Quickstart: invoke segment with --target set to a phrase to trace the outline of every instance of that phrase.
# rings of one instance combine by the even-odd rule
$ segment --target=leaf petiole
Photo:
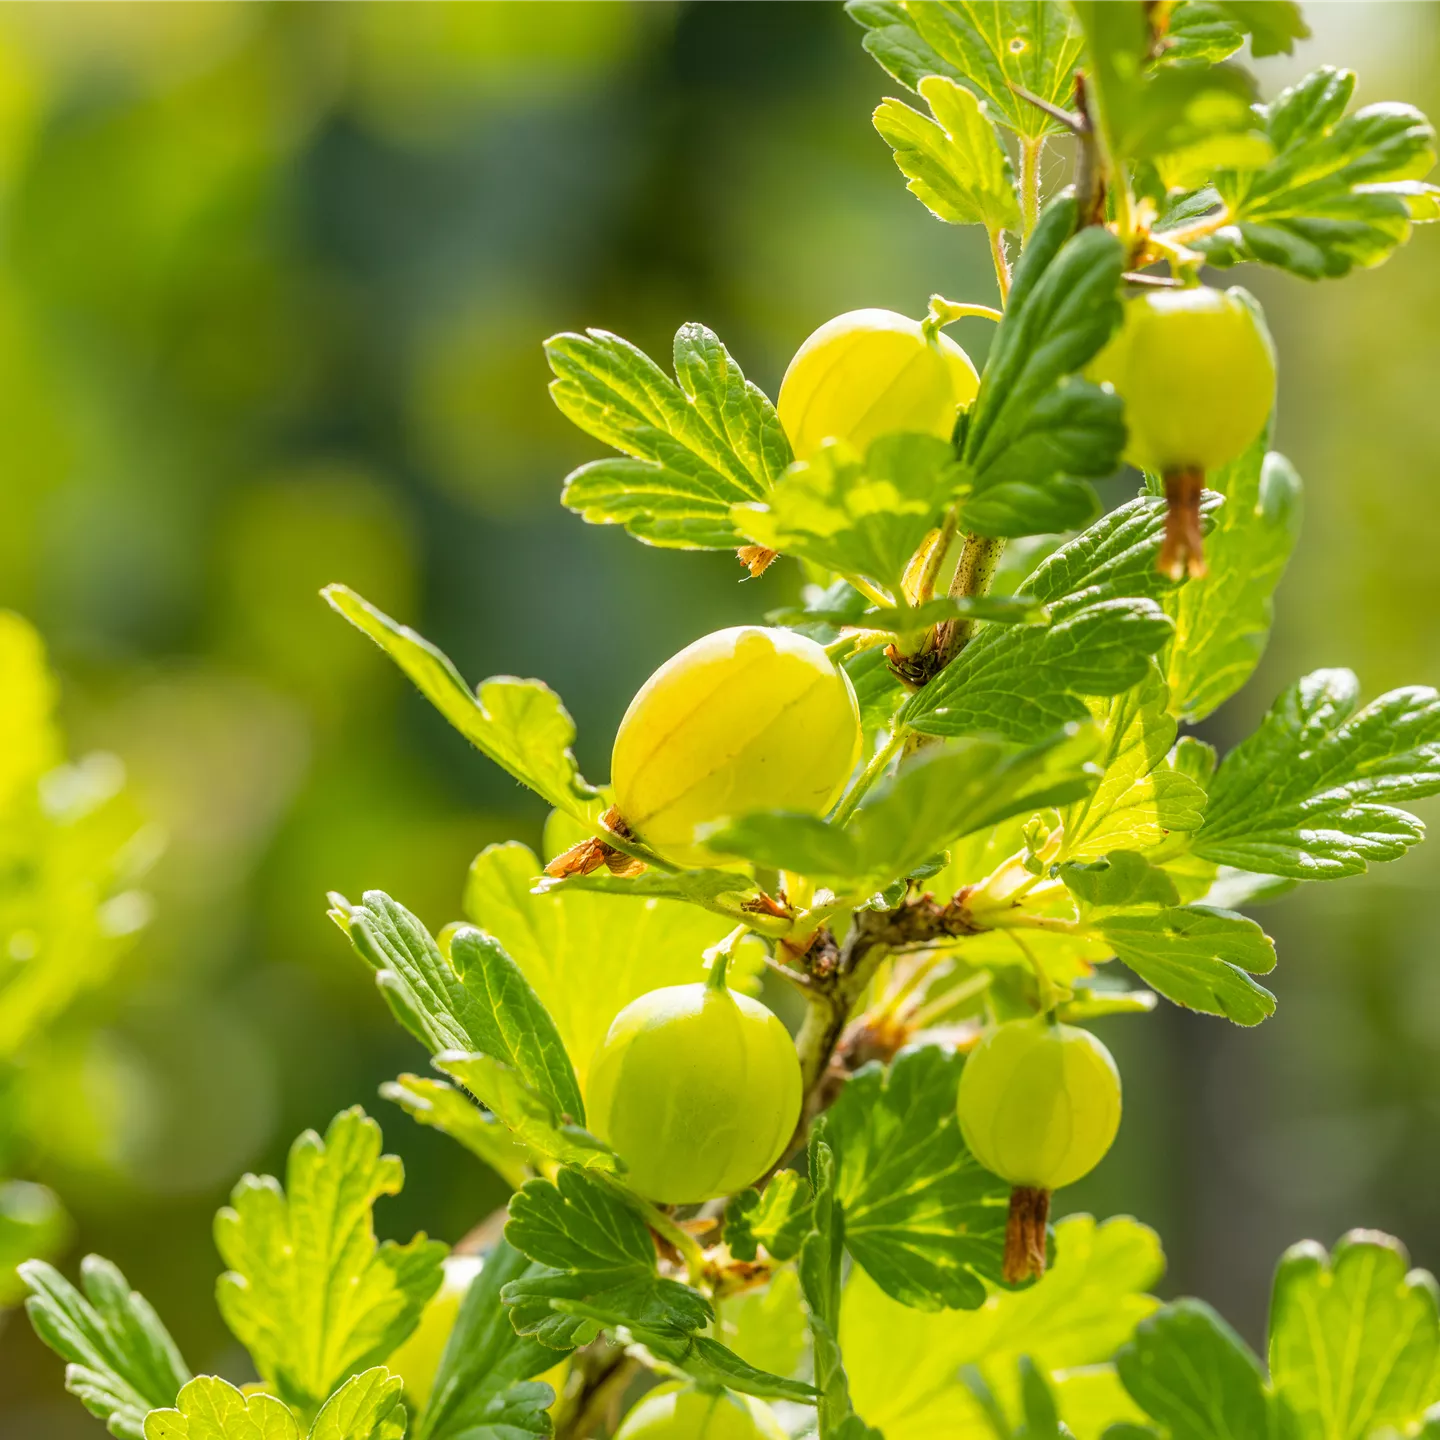
[[[895,755],[901,750],[908,736],[908,728],[902,725],[895,729],[850,788],[831,817],[829,822],[838,827],[846,824],[853,815],[863,797],[882,775]]]

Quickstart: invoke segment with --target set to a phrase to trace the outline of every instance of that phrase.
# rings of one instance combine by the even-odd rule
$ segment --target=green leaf
[[[1423,114],[1412,106],[1388,102],[1365,106],[1350,116],[1345,114],[1355,86],[1355,73],[1323,66],[1256,111],[1274,150],[1274,158],[1259,167],[1222,170],[1214,176],[1214,187],[1180,203],[1193,210],[1208,198],[1225,207],[1227,224],[1192,244],[1213,264],[1226,266],[1250,260],[1272,265],[1311,279],[1344,276],[1355,266],[1376,266],[1408,238],[1413,220],[1425,217],[1434,187],[1418,184],[1436,162],[1434,130]]]
[[[815,1403],[816,1391],[807,1383],[773,1374],[751,1364],[720,1343],[703,1335],[687,1335],[682,1337],[646,1336],[646,1348],[656,1357],[683,1371],[704,1387],[720,1386],[764,1399],[789,1401],[793,1403]]]
[[[584,1113],[579,1088],[558,1031],[522,973],[498,943],[468,926],[456,931],[448,959],[418,919],[382,892],[368,891],[361,906],[354,906],[332,894],[332,915],[348,933],[358,953],[375,968],[382,993],[401,1023],[433,1053],[480,1052],[510,1071],[557,1114],[583,1123]]]
[[[890,4],[869,0],[849,0],[846,11],[867,30],[863,46],[891,75],[912,89],[918,89],[927,75],[941,75],[966,86],[987,103],[998,122],[1030,141],[1062,130],[1058,122],[1015,92],[1014,84],[1061,108],[1070,104],[1081,39],[1064,7],[1041,0],[900,0]]]
[[[19,1276],[17,1267],[27,1259],[44,1259],[55,1254],[64,1246],[71,1229],[71,1221],[54,1193],[46,1187],[27,1181],[0,1181],[0,1313],[25,1293],[25,1285]]]
[[[675,336],[674,361],[678,384],[632,344],[603,330],[553,336],[544,347],[555,377],[549,389],[558,408],[581,429],[627,456],[584,465],[567,478],[561,501],[591,524],[619,523],[644,543],[675,548],[729,548],[743,543],[729,522],[733,504],[764,499],[793,456],[772,404],[743,374],[715,335],[700,324],[684,324]]]
[[[534,894],[534,879],[542,864],[527,847],[513,842],[485,848],[472,864],[465,887],[464,914],[504,946],[552,1018],[582,1086],[591,1061],[616,1014],[634,999],[652,990],[703,979],[701,954],[732,930],[734,922],[677,900],[656,898],[632,880],[617,881],[613,893],[586,893],[568,882],[547,894]],[[744,944],[733,957],[731,973],[742,989],[764,962],[759,945]],[[748,888],[749,878],[730,872],[729,883]]]
[[[1101,920],[1099,930],[1116,955],[1148,985],[1177,1004],[1208,1014],[1220,1015],[1242,1025],[1256,1025],[1275,1011],[1275,997],[1249,976],[1268,972],[1275,966],[1274,944],[1254,922],[1232,912],[1197,905],[1130,914],[1117,914]]]
[[[1212,0],[1213,5],[1230,18],[1245,33],[1251,36],[1251,53],[1256,59],[1281,54],[1292,54],[1294,40],[1309,38],[1311,32],[1303,17],[1300,5],[1294,0]]]
[[[956,493],[961,478],[951,444],[930,435],[901,433],[877,438],[862,460],[845,442],[826,442],[812,461],[797,463],[778,481],[767,502],[738,504],[731,513],[735,526],[750,541],[838,572],[866,576],[899,596],[902,578],[915,550],[937,524]]]
[[[179,1393],[175,1408],[154,1410],[144,1421],[144,1440],[301,1440],[302,1431],[291,1409],[273,1396],[261,1393],[248,1396],[218,1376],[201,1376],[189,1382]],[[403,1427],[391,1434],[403,1434]]]
[[[143,1440],[145,1415],[151,1410],[171,1405],[191,1376],[175,1344],[149,1304],[129,1286],[121,1272],[109,1262],[91,1254],[81,1262],[81,1294],[45,1261],[28,1261],[19,1267],[19,1275],[31,1292],[25,1307],[38,1338],[66,1362],[65,1387],[120,1440]]]
[[[1436,1363],[1440,1360],[1440,1320],[1435,1279],[1425,1271],[1410,1271],[1407,1253],[1397,1241],[1374,1231],[1352,1231],[1336,1245],[1333,1256],[1313,1242],[1303,1242],[1286,1251],[1276,1273],[1270,1317],[1269,1358],[1274,1386],[1295,1417],[1298,1440],[1359,1440],[1382,1433],[1408,1433],[1440,1394]]]
[[[1329,879],[1364,872],[1371,861],[1395,859],[1424,836],[1423,824],[1397,805],[1440,792],[1440,694],[1425,686],[1392,690],[1360,709],[1358,681],[1348,670],[1313,671],[1281,696],[1256,732],[1226,756],[1212,782],[1206,822],[1193,847],[1197,856],[1250,871],[1304,880]]]
[[[556,1181],[530,1180],[512,1199],[505,1234],[508,1242],[543,1268],[506,1283],[501,1292],[518,1333],[546,1341],[552,1315],[589,1323],[592,1328],[622,1326],[641,1336],[679,1338],[705,1327],[714,1316],[708,1301],[687,1286],[658,1276],[655,1246],[641,1211],[617,1188],[588,1171],[566,1166],[559,1170]]]
[[[1198,62],[1213,64],[1226,59],[1242,47],[1245,41],[1245,31],[1226,5],[1217,0],[1181,0],[1170,13],[1165,33],[1164,61]]]
[[[554,1349],[517,1333],[500,1296],[505,1285],[540,1270],[502,1238],[487,1255],[482,1270],[466,1292],[436,1373],[429,1401],[416,1428],[414,1440],[518,1440],[523,1435],[548,1435],[551,1429],[545,1411],[554,1398],[549,1385],[527,1381],[553,1367],[558,1358]]]
[[[580,1089],[558,1029],[521,970],[496,939],[473,926],[461,926],[450,935],[449,958],[468,992],[479,1001],[478,1017],[483,1023],[475,1048],[510,1067],[526,1085],[550,1101],[560,1113],[583,1126],[585,1115]]]
[[[1055,1261],[1037,1283],[1021,1291],[997,1291],[976,1311],[919,1311],[889,1298],[863,1271],[855,1270],[845,1286],[840,1333],[857,1410],[891,1440],[931,1440],[938,1435],[982,1436],[990,1433],[970,1391],[960,1380],[961,1367],[974,1366],[1003,1403],[1010,1404],[1017,1360],[1026,1354],[1056,1383],[1061,1417],[1073,1425],[1081,1409],[1101,1422],[1139,1416],[1103,1363],[1159,1303],[1147,1293],[1163,1272],[1163,1259],[1156,1233],[1132,1219],[1116,1218],[1098,1225],[1089,1215],[1074,1215],[1055,1223]]]
[[[1204,1302],[1187,1298],[1165,1306],[1138,1326],[1134,1338],[1116,1353],[1116,1367],[1127,1390],[1144,1411],[1159,1423],[1171,1440],[1278,1440],[1276,1418],[1257,1360],[1233,1330]]]
[[[1175,622],[1175,636],[1164,658],[1172,714],[1193,724],[1204,719],[1248,681],[1264,650],[1272,620],[1272,597],[1295,545],[1301,517],[1301,480],[1284,456],[1266,450],[1267,437],[1262,436],[1237,460],[1208,477],[1211,484],[1227,496],[1205,545],[1209,575],[1179,587],[1165,596],[1165,608]]]
[[[798,1172],[786,1170],[775,1174],[762,1193],[752,1188],[732,1197],[726,1207],[724,1236],[731,1253],[741,1260],[754,1261],[761,1245],[776,1259],[786,1261],[795,1258],[811,1224],[811,1197],[807,1181]]]
[[[1116,695],[1143,681],[1151,669],[1150,657],[1172,637],[1173,625],[1154,600],[1170,587],[1154,566],[1164,528],[1164,501],[1145,495],[1110,513],[1046,559],[1021,587],[1051,610],[1050,627],[984,628],[946,669],[908,701],[900,717],[916,729],[933,735],[996,734],[1024,743],[1035,743],[1067,723],[1090,719],[1085,697]],[[1222,499],[1210,494],[1202,505],[1207,519]]]
[[[1153,662],[1140,684],[1106,701],[1092,701],[1090,707],[1103,734],[1103,749],[1098,760],[1104,771],[1098,786],[1063,814],[1064,834],[1062,860],[1094,860],[1114,850],[1146,850],[1157,846],[1172,832],[1191,834],[1201,827],[1206,800],[1204,789],[1192,778],[1167,762],[1176,738],[1176,722],[1167,710],[1168,690]]]
[[[380,1128],[357,1107],[337,1114],[323,1139],[313,1131],[303,1133],[290,1148],[284,1191],[273,1177],[244,1176],[232,1193],[232,1206],[219,1211],[215,1225],[216,1245],[229,1269],[216,1284],[219,1309],[233,1333],[248,1349],[261,1377],[302,1414],[311,1415],[341,1382],[386,1358],[413,1330],[425,1305],[441,1284],[446,1247],[419,1234],[406,1245],[376,1244],[372,1208],[379,1197],[399,1193],[404,1172],[399,1158],[382,1154]]]
[[[558,808],[593,829],[604,806],[600,793],[580,776],[571,748],[575,739],[574,723],[557,695],[540,681],[501,676],[484,680],[473,693],[449,659],[422,636],[390,618],[343,585],[329,585],[321,592],[332,607],[382,648],[448,722],[496,764]]]
[[[934,121],[895,99],[884,99],[874,112],[872,123],[894,152],[895,162],[908,181],[908,187],[936,217],[955,225],[979,224],[991,231],[1020,229],[1021,221],[1013,168],[982,101],[971,91],[943,76],[930,76],[918,81],[918,90],[931,109]]]
[[[765,812],[740,819],[706,841],[715,850],[742,855],[760,864],[797,872],[851,891],[879,890],[895,878],[909,875],[955,839],[989,828],[1009,817],[1067,803],[1092,789],[1098,774],[1089,762],[1096,746],[1093,728],[1072,726],[1023,751],[984,740],[923,752],[868,796],[845,827],[794,812]]]
[[[1092,489],[1081,481],[1105,477],[1116,470],[1126,436],[1120,398],[1079,377],[1082,368],[1099,352],[1121,321],[1119,290],[1124,258],[1119,241],[1102,227],[1087,227],[1075,235],[1075,201],[1066,197],[1051,204],[1043,214],[1017,268],[1003,321],[999,325],[965,430],[961,456],[969,472],[972,491],[964,506],[964,526],[983,535],[1017,536],[1076,528],[1092,518],[1097,507]]]
[[[932,1046],[903,1051],[888,1069],[872,1062],[852,1077],[827,1117],[826,1138],[837,1159],[836,1198],[843,1214],[844,1244],[858,1264],[892,1297],[920,1309],[975,1308],[986,1301],[983,1279],[999,1281],[1011,1187],[980,1167],[962,1140],[954,1102],[964,1057]]]
[[[460,1091],[440,1080],[405,1074],[379,1087],[382,1097],[400,1105],[417,1122],[436,1129],[456,1140],[494,1170],[513,1189],[518,1189],[532,1174],[536,1154],[492,1115],[481,1110]]]
[[[793,1265],[772,1271],[767,1285],[727,1297],[717,1313],[717,1335],[744,1361],[770,1373],[793,1377],[808,1357],[808,1332],[798,1275]]]
[[[1258,131],[1252,105],[1256,91],[1254,78],[1237,66],[1154,64],[1150,9],[1139,0],[1075,0],[1075,11],[1085,33],[1090,85],[1099,92],[1096,104],[1111,152],[1130,161],[1158,161],[1167,185],[1197,184],[1219,164],[1262,163],[1270,157],[1272,147]]]
[[[883,646],[873,646],[848,655],[842,664],[854,687],[859,707],[862,729],[869,742],[877,733],[890,727],[898,710],[909,694],[889,666]]]
[[[1175,882],[1167,872],[1153,865],[1139,852],[1120,850],[1090,862],[1067,862],[1058,866],[1059,876],[1074,896],[1084,904],[1086,919],[1095,920],[1118,911],[1152,910],[1177,905],[1179,898]]]
[[[548,1098],[528,1086],[515,1071],[487,1054],[444,1050],[432,1060],[436,1068],[465,1087],[528,1149],[553,1161],[609,1170],[617,1169],[620,1163],[610,1148],[580,1126],[567,1121]]]
[[[399,1376],[390,1374],[383,1366],[378,1366],[352,1377],[325,1402],[311,1427],[309,1440],[403,1440],[407,1427],[406,1411],[402,1398],[403,1382]]]

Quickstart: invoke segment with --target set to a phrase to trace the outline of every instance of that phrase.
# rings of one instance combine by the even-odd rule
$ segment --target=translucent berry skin
[[[769,1407],[758,1399],[723,1390],[703,1390],[693,1385],[667,1383],[651,1391],[629,1412],[616,1434],[614,1440],[788,1440],[788,1435]]]
[[[654,1202],[690,1205],[734,1193],[760,1178],[780,1156],[799,1120],[802,1074],[793,1041],[780,1020],[759,1001],[702,983],[653,990],[625,1007],[613,1021],[590,1069],[585,1100],[589,1127],[627,1162],[626,1183]]]
[[[772,807],[820,814],[834,803],[859,758],[862,741],[858,705],[848,677],[814,641],[786,630],[745,626],[715,632],[686,647],[657,670],[634,697],[618,729],[612,757],[612,780],[617,806],[634,833],[670,862],[687,867],[731,863],[703,846],[702,832],[725,819]]]
[[[1260,434],[1274,405],[1276,378],[1272,345],[1242,291],[1195,288],[1147,291],[1126,302],[1124,325],[1090,366],[1090,378],[1109,383],[1125,402],[1125,420],[1129,436],[1124,458],[1136,467],[1158,474],[1185,469],[1213,470],[1239,457]]]
[[[863,309],[841,314],[818,328],[797,350],[783,379],[777,403],[779,418],[798,460],[809,460],[827,438],[845,439],[862,454],[876,437],[900,431],[923,433],[949,439],[960,407],[970,404],[978,390],[978,373],[963,349],[941,332],[930,341],[919,322],[886,309]]]
[[[415,1330],[385,1363],[391,1372],[400,1376],[404,1384],[406,1397],[417,1410],[423,1408],[428,1401],[441,1358],[457,1317],[461,1303],[471,1284],[481,1271],[483,1261],[478,1256],[450,1255],[444,1261],[444,1279],[440,1288],[425,1307]]]
[[[956,1102],[963,1138],[980,1164],[1014,1186],[1054,1191],[1079,1179],[1098,1164],[1113,1143],[1121,1117],[1121,1083],[1110,1051],[1089,1031],[1040,1018],[1007,1022],[987,1032],[965,1061]]]

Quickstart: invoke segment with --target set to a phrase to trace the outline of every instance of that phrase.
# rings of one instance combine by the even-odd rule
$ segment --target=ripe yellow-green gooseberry
[[[731,992],[725,982],[726,956],[717,954],[706,982],[655,989],[627,1005],[613,1020],[590,1068],[585,1099],[589,1127],[626,1162],[625,1182],[644,1197],[665,1204],[694,1204],[733,1193],[757,1180],[779,1159],[798,1122],[801,1105],[801,1070],[794,1043],[781,1021],[759,1001]]]
[[[1006,1245],[1005,1277],[1013,1282],[1043,1271],[1050,1192],[1080,1179],[1097,1165],[1112,1145],[1121,1117],[1121,1086],[1119,1072],[1108,1049],[1091,1032],[1040,1016],[1003,1023],[988,1031],[966,1059],[958,1089],[957,1110],[964,1141],[980,1164],[1013,1186]]]
[[[427,1304],[416,1328],[406,1340],[386,1361],[387,1368],[402,1379],[407,1398],[418,1411],[427,1404],[444,1350],[454,1326],[462,1302],[471,1284],[481,1271],[483,1262],[479,1256],[451,1254],[444,1259],[444,1278],[440,1288]]]
[[[920,322],[886,309],[871,308],[847,312],[823,324],[798,348],[784,376],[777,401],[778,416],[798,460],[809,460],[827,439],[843,439],[863,454],[877,436],[904,431],[950,438],[959,409],[974,400],[979,384],[976,369],[963,349],[940,331],[929,337]]]
[[[787,1434],[770,1408],[760,1400],[728,1391],[672,1382],[650,1391],[626,1416],[614,1440],[787,1440]]]
[[[820,814],[834,803],[859,758],[862,742],[858,704],[849,679],[816,642],[787,630],[744,625],[715,632],[692,643],[660,667],[635,695],[618,729],[612,756],[612,782],[618,809],[633,832],[668,861],[685,866],[731,863],[703,846],[703,832],[727,818],[774,807]]]
[[[1164,477],[1170,510],[1160,568],[1174,578],[1205,573],[1198,510],[1205,474],[1238,458],[1259,435],[1273,408],[1277,380],[1272,345],[1244,291],[1198,287],[1147,291],[1125,302],[1123,326],[1090,365],[1090,378],[1109,383],[1124,400],[1128,439],[1124,458],[1138,467]]]

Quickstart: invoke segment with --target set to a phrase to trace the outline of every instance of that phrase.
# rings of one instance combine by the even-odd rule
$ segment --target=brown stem
[[[804,1101],[801,1117],[786,1155],[804,1145],[811,1122],[836,1099],[850,1071],[863,1062],[858,1052],[834,1064],[850,1014],[887,954],[942,939],[977,933],[979,928],[971,921],[965,902],[968,892],[962,891],[944,905],[928,894],[910,899],[892,911],[859,910],[855,915],[850,934],[839,948],[828,930],[821,931],[801,961],[810,977],[809,1006],[796,1043],[801,1061]]]
[[[1010,1284],[1018,1284],[1029,1278],[1043,1275],[1046,1268],[1046,1236],[1050,1205],[1050,1190],[1018,1186],[1012,1190],[1007,1224],[1003,1264],[1003,1279]]]
[[[1172,580],[1179,580],[1187,575],[1193,579],[1203,578],[1208,572],[1204,556],[1203,534],[1201,524],[1201,502],[1204,490],[1205,472],[1201,467],[1179,467],[1165,472],[1163,477],[1167,507],[1164,540],[1157,564],[1158,570]]]

